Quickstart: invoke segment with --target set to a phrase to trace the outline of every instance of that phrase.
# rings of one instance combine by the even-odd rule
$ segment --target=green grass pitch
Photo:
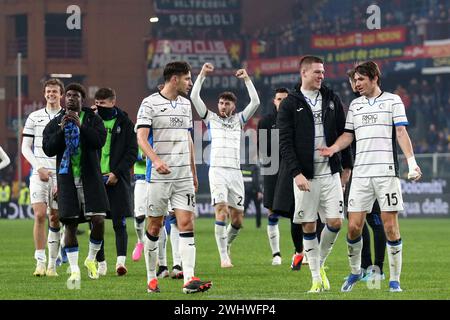
[[[127,262],[128,274],[123,277],[116,276],[114,270],[116,257],[113,231],[111,221],[106,222],[106,256],[108,263],[108,275],[97,280],[90,280],[82,264],[87,254],[88,240],[88,233],[79,236],[80,252],[79,264],[82,271],[81,290],[68,290],[66,286],[66,264],[58,268],[59,277],[53,278],[44,277],[38,278],[32,276],[35,265],[32,235],[33,220],[0,220],[0,299],[24,300],[33,299],[67,300],[78,299],[171,300],[236,300],[321,299],[325,300],[392,299],[414,299],[425,300],[450,298],[450,289],[448,273],[450,262],[450,219],[401,219],[400,223],[403,245],[402,293],[388,293],[388,279],[382,281],[380,289],[369,289],[365,283],[359,282],[350,293],[340,293],[340,287],[344,278],[349,272],[345,243],[346,223],[327,262],[331,291],[318,294],[307,294],[311,284],[311,278],[308,266],[303,266],[300,272],[294,272],[289,269],[293,251],[288,220],[280,218],[281,246],[283,261],[281,266],[271,266],[271,254],[268,242],[265,222],[260,230],[256,228],[254,219],[250,218],[244,221],[244,227],[232,247],[232,260],[235,268],[221,270],[214,235],[214,220],[210,218],[201,218],[196,220],[196,241],[197,253],[196,276],[213,281],[213,288],[205,293],[186,295],[182,293],[182,280],[164,279],[160,280],[161,293],[149,295],[146,291],[146,275],[144,258],[137,262],[132,262],[131,255],[136,238],[133,226],[133,221],[130,217],[127,221],[129,240],[129,246]],[[170,244],[168,243],[168,262],[171,266]],[[385,270],[388,278],[389,268],[386,255]],[[82,229],[86,230],[88,225],[81,225]]]

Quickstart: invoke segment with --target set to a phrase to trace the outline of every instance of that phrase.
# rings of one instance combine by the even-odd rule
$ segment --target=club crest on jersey
[[[329,108],[332,110],[336,109],[335,108],[334,102],[331,101],[329,105]]]
[[[116,130],[117,134],[120,134],[121,130],[121,128],[119,125]]]
[[[385,107],[384,103],[382,103],[379,105],[379,109],[384,109]]]
[[[172,127],[179,128],[183,126],[183,119],[179,117],[170,117],[170,126]]]

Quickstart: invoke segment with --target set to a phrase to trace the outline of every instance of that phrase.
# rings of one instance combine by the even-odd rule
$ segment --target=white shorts
[[[134,195],[134,216],[137,217],[145,216],[146,214],[147,206],[148,208],[147,201],[148,183],[144,180],[136,180],[135,182]]]
[[[106,212],[86,212],[85,203],[85,199],[84,190],[81,179],[79,178],[74,178],[74,182],[77,192],[78,202],[83,214],[86,219],[90,219],[93,216],[106,216]]]
[[[398,177],[373,177],[371,178],[353,178],[351,183],[348,204],[348,212],[371,212],[375,200],[377,199],[380,206],[380,210],[385,212],[394,211],[399,211],[403,210],[403,203],[400,180]]]
[[[172,182],[150,183],[148,185],[148,191],[147,195],[148,199],[148,209],[146,213],[146,216],[156,217],[165,216],[171,208],[194,212],[195,208],[195,195],[194,186],[192,181],[188,181],[184,182]]]
[[[56,175],[50,175],[48,182],[41,181],[38,175],[32,175],[30,179],[30,198],[31,204],[42,203],[46,203],[48,207],[54,209],[58,209],[57,202],[53,198],[53,193],[56,188]]]
[[[214,167],[209,169],[209,178],[211,197],[211,204],[214,206],[219,203],[226,203],[230,206],[239,210],[244,210],[244,204],[245,192],[242,172],[239,170],[227,168]]]
[[[297,224],[316,221],[319,213],[322,222],[325,223],[327,218],[328,219],[344,218],[343,212],[344,208],[343,203],[343,194],[339,172],[327,177],[309,180],[310,188],[310,192],[301,191],[296,185],[294,179],[293,183],[295,202],[295,209],[293,218],[293,222]]]

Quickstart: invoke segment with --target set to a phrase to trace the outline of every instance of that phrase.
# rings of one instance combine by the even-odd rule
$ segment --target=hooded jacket
[[[110,170],[116,176],[118,180],[117,184],[113,186],[106,186],[106,188],[111,208],[107,215],[107,218],[118,217],[131,216],[133,210],[131,180],[131,170],[137,158],[138,152],[138,148],[136,135],[134,131],[134,123],[129,119],[128,114],[119,108],[114,107],[117,111],[115,123],[111,131],[110,160],[109,162]]]

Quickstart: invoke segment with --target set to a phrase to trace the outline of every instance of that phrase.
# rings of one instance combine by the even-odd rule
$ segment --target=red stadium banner
[[[360,47],[381,45],[399,43],[404,43],[406,40],[406,27],[393,27],[391,28],[387,28],[374,31],[360,32],[353,32],[338,36],[334,35],[314,35],[311,40],[311,47],[314,49],[338,49],[354,47]]]
[[[267,50],[267,45],[266,41],[262,40],[251,40],[250,43],[250,59],[257,59],[261,58],[261,56],[265,54]]]
[[[271,75],[287,73],[299,72],[299,62],[301,57],[295,56],[288,56],[286,57],[282,57],[270,59],[263,59],[249,60],[247,66],[250,73],[256,76],[261,75]]]
[[[183,60],[189,62],[194,70],[200,70],[205,62],[209,62],[213,64],[218,72],[226,70],[233,70],[239,67],[242,51],[242,45],[241,41],[225,40],[151,40],[147,47],[147,64],[149,69],[163,68],[169,61]]]
[[[404,57],[413,58],[413,59],[422,58],[441,58],[450,56],[450,39],[447,40],[431,41],[426,42],[423,46],[409,46],[404,49]]]
[[[235,71],[241,67],[241,59],[243,47],[241,41],[227,40],[150,40],[147,46],[147,84],[149,89],[153,90],[158,84],[162,83],[162,71],[167,62],[185,60],[191,65],[193,74],[197,74],[205,62],[212,63],[215,67],[214,73],[209,77],[205,83],[205,88],[224,88],[235,89],[240,86],[240,82],[234,75]]]

